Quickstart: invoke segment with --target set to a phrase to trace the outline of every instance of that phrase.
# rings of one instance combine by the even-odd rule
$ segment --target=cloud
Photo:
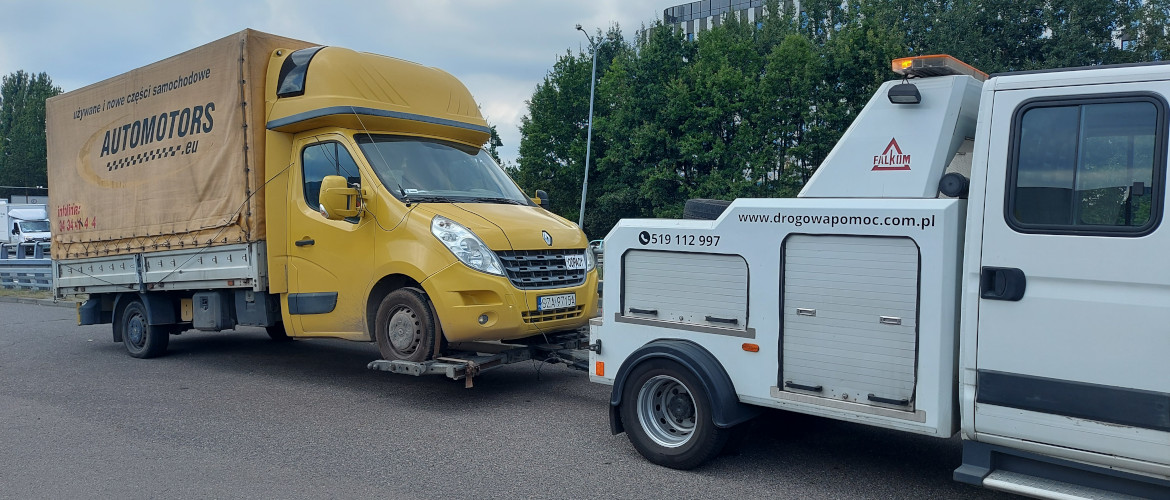
[[[464,81],[480,103],[483,114],[498,128],[505,143],[504,158],[513,162],[519,142],[518,123],[526,110],[524,104],[559,55],[584,48],[586,39],[573,28],[578,22],[591,32],[619,23],[628,37],[643,24],[653,23],[673,1],[627,0],[399,0],[388,2],[335,1],[325,4],[303,0],[168,2],[109,0],[102,2],[77,2],[62,0],[5,2],[4,30],[0,30],[0,76],[19,70],[45,72],[67,92],[171,56],[247,28],[328,45],[335,45],[392,56],[444,69]]]

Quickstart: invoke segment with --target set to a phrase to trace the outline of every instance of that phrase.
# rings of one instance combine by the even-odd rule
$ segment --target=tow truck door
[[[1170,263],[1165,250],[1170,247],[1170,222],[1165,219],[1167,125],[1166,82],[1037,88],[995,91],[990,132],[979,276],[974,424],[978,440],[1074,457],[1079,450],[1163,463],[1170,457]]]

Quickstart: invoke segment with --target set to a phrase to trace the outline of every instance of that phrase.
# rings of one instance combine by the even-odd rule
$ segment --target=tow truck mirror
[[[532,200],[538,205],[546,210],[549,210],[550,200],[548,195],[546,191],[542,190],[536,190],[536,195]]]
[[[361,211],[360,194],[358,190],[349,186],[345,178],[337,175],[329,175],[322,179],[319,196],[320,209],[323,216],[330,220],[341,220],[352,217],[357,217]]]

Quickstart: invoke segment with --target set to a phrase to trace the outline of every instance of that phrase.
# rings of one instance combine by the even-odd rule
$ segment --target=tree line
[[[941,53],[953,55],[986,73],[1164,60],[1170,52],[1170,0],[803,0],[803,13],[770,14],[752,22],[732,16],[691,40],[675,27],[656,22],[639,30],[632,40],[624,39],[618,25],[599,35],[608,41],[599,47],[593,138],[584,230],[592,238],[601,238],[622,217],[679,217],[688,198],[794,197],[880,84],[897,76],[889,70],[892,58]],[[577,220],[584,167],[592,53],[582,50],[560,55],[527,102],[517,163],[508,167],[512,176],[528,192],[543,188],[551,194],[553,211],[571,220]],[[782,12],[776,0],[766,6],[768,13]]]
[[[43,72],[35,74],[19,70],[0,79],[0,198],[7,198],[12,194],[45,195],[46,190],[34,188],[47,186],[46,136],[45,129],[45,100],[61,93],[61,89],[53,84],[49,76]]]

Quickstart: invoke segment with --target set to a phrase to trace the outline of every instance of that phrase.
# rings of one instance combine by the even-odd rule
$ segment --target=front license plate
[[[566,269],[580,270],[586,268],[586,259],[584,255],[565,255]]]
[[[575,307],[576,306],[575,295],[576,294],[571,293],[565,294],[545,296],[538,297],[538,311],[542,311]]]

